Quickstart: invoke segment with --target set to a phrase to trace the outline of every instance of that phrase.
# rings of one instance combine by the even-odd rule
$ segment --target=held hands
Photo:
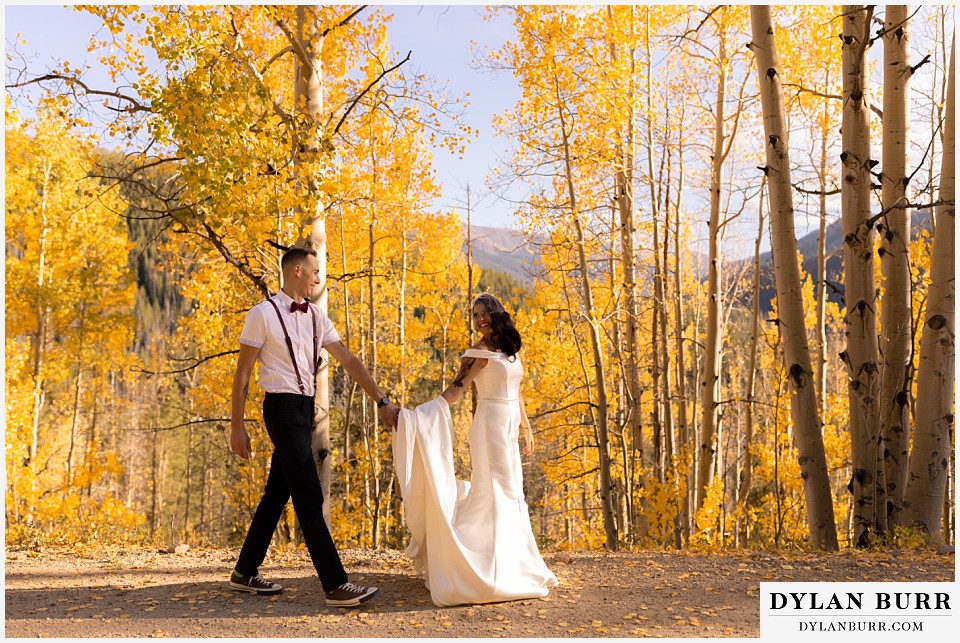
[[[385,425],[395,430],[397,428],[400,409],[396,404],[389,403],[379,408],[380,417]]]

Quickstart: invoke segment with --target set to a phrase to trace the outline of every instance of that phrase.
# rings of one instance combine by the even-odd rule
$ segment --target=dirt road
[[[352,550],[341,552],[352,581],[380,586],[381,595],[360,609],[326,608],[315,573],[305,552],[273,553],[260,571],[286,588],[278,597],[259,597],[230,591],[225,583],[237,553],[225,550],[188,551],[183,554],[114,550],[83,554],[50,550],[39,552],[6,552],[5,633],[7,637],[495,637],[759,637],[759,585],[761,581],[954,581],[954,556],[922,552],[855,552],[791,556],[764,553],[696,554],[657,551],[608,554],[545,554],[544,558],[561,582],[548,598],[490,605],[436,608],[409,561],[400,552]]]

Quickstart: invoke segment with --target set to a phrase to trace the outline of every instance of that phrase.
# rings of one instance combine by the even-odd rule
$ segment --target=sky
[[[451,97],[469,95],[464,121],[479,132],[479,137],[471,140],[462,160],[443,149],[434,149],[434,167],[443,195],[432,205],[435,211],[448,212],[455,207],[465,219],[468,184],[471,192],[472,224],[516,229],[517,225],[513,204],[488,192],[485,180],[500,159],[506,159],[509,141],[492,136],[492,119],[515,105],[521,94],[511,73],[495,73],[481,69],[474,59],[484,51],[498,48],[516,34],[509,16],[487,19],[483,5],[405,4],[381,4],[385,12],[394,16],[388,27],[390,41],[398,61],[411,51],[411,60],[404,66],[408,73],[422,73],[433,78],[439,87],[445,86]],[[96,56],[86,51],[90,37],[103,27],[95,17],[57,4],[35,5],[4,5],[6,50],[15,42],[18,51],[29,58],[31,71],[46,69],[68,59],[73,66],[91,65],[92,69],[86,77],[92,86],[110,86],[109,80],[99,68]],[[755,226],[753,213],[728,227],[724,242],[727,258],[752,255]],[[797,212],[796,224],[800,235],[814,229],[817,217]],[[686,202],[694,219],[705,220],[702,209],[694,203],[694,194]],[[694,244],[703,251],[706,227],[697,224]],[[927,46],[923,38],[913,38],[914,55],[918,60]],[[879,56],[883,48],[874,46],[872,56]],[[763,249],[769,249],[769,240],[764,238]],[[522,200],[519,195],[510,195],[513,200]],[[17,33],[26,44],[17,42]]]
[[[390,43],[401,59],[410,51],[409,71],[423,73],[435,79],[439,86],[446,86],[450,97],[469,95],[464,121],[479,131],[479,136],[471,141],[462,160],[442,149],[434,151],[434,166],[444,193],[434,205],[435,210],[448,211],[455,206],[465,217],[466,187],[470,185],[472,224],[496,227],[517,227],[512,206],[488,193],[484,181],[506,148],[506,142],[493,138],[491,124],[494,115],[509,109],[518,99],[519,91],[510,74],[495,74],[480,69],[474,64],[473,43],[482,43],[482,47],[497,48],[515,32],[509,19],[484,20],[485,11],[482,5],[406,5],[384,5],[384,11],[395,15],[388,28]],[[19,34],[26,44],[17,43],[17,50],[31,60],[31,69],[40,70],[66,60],[73,66],[91,65],[89,81],[92,86],[109,86],[109,78],[101,72],[95,55],[87,52],[88,39],[102,26],[96,17],[59,5],[19,5],[4,5],[5,45],[8,50]]]

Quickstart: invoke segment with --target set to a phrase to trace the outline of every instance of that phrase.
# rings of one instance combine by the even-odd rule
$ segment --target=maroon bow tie
[[[295,302],[291,302],[290,309],[291,314],[297,311],[305,313],[309,311],[309,302],[304,301],[299,303]]]

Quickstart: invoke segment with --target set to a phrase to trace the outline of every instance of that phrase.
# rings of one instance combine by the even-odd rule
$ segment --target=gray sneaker
[[[229,583],[230,588],[239,591],[253,593],[259,595],[272,595],[281,593],[283,589],[281,585],[265,580],[261,575],[251,576],[243,576],[234,572]]]
[[[333,590],[325,592],[326,606],[349,607],[353,607],[358,606],[378,595],[379,589],[375,587],[366,587],[347,582]]]

